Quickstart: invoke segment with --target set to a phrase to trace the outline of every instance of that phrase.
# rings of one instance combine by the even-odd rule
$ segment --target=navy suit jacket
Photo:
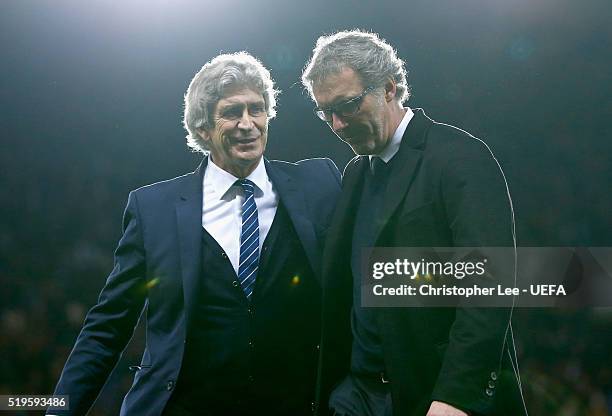
[[[49,411],[54,414],[83,415],[90,408],[131,337],[143,309],[146,315],[146,347],[132,386],[125,398],[121,410],[121,414],[136,414],[157,415],[161,414],[174,388],[181,367],[189,324],[201,271],[202,235],[202,180],[207,161],[206,157],[196,171],[177,178],[143,187],[130,193],[123,221],[123,235],[115,252],[114,267],[108,278],[97,303],[89,312],[55,390],[55,394],[68,394],[71,398],[69,412]],[[340,173],[330,159],[312,159],[293,163],[266,160],[266,170],[288,214],[315,274],[319,279],[322,245],[340,188]]]

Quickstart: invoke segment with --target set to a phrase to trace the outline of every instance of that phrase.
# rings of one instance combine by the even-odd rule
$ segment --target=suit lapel
[[[317,240],[312,221],[308,218],[306,210],[306,203],[303,192],[298,189],[294,180],[284,172],[277,168],[266,159],[264,159],[267,173],[279,195],[280,200],[285,208],[308,258],[310,264],[316,276],[319,276],[320,264],[320,257]]]
[[[424,139],[427,131],[432,122],[428,117],[426,117],[421,109],[415,109],[413,118],[409,124],[402,138],[402,142],[399,150],[391,162],[393,165],[391,175],[384,196],[381,225],[375,234],[377,238],[373,241],[377,241],[378,237],[401,202],[405,197],[410,187],[413,182],[421,162]]]
[[[352,243],[351,245],[356,209],[359,203],[361,193],[363,186],[365,174],[368,167],[368,162],[367,157],[354,157],[347,165],[344,171],[342,189],[328,233],[324,255],[324,259],[323,264],[325,269],[322,275],[330,277],[323,285],[338,284],[342,282],[335,270],[335,266],[346,263],[338,259],[350,259]],[[350,273],[340,273],[341,276],[350,277]]]
[[[205,158],[196,171],[191,174],[185,188],[176,204],[176,212],[182,274],[186,320],[189,325],[189,312],[193,309],[201,269],[202,247],[202,210],[203,174],[209,158]]]

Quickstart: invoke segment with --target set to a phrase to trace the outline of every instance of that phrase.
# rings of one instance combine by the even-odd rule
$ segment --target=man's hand
[[[437,401],[433,401],[426,415],[427,416],[468,416],[468,414],[452,406],[442,402]]]

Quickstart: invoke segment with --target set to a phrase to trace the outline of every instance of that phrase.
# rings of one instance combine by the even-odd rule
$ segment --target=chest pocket
[[[408,210],[403,210],[397,214],[389,230],[394,246],[429,246],[431,247],[438,246],[441,240],[440,231],[440,227],[442,224],[441,216],[437,211],[434,202],[429,202]]]
[[[398,222],[401,224],[408,224],[414,222],[422,221],[428,217],[434,215],[434,202],[428,202],[408,210],[403,210],[399,213],[398,218]]]

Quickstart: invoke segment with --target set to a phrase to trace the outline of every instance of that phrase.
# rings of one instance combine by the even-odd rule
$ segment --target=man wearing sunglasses
[[[522,414],[506,408],[500,413],[498,396],[507,389],[501,379],[510,314],[510,309],[438,308],[362,308],[362,252],[369,247],[513,247],[513,215],[508,191],[501,168],[485,143],[460,129],[433,121],[421,110],[402,106],[409,96],[404,64],[391,46],[375,34],[351,31],[320,37],[301,79],[317,106],[314,111],[356,155],[345,168],[342,193],[327,239],[323,263],[323,323],[317,401],[318,414],[362,416],[414,415],[441,416]]]

